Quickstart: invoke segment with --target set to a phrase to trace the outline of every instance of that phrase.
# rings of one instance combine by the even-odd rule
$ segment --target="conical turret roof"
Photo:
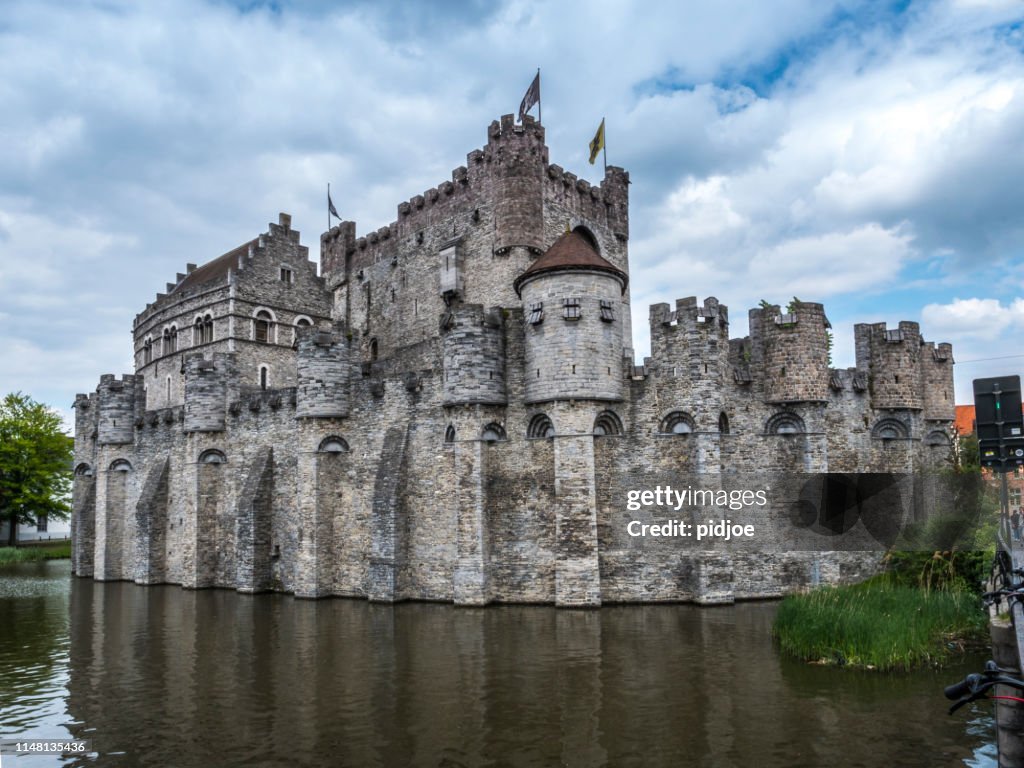
[[[520,275],[516,279],[513,286],[519,296],[521,286],[527,281],[543,273],[577,270],[604,271],[620,279],[623,294],[629,281],[627,274],[599,255],[584,236],[577,231],[567,232],[558,238],[547,251]]]

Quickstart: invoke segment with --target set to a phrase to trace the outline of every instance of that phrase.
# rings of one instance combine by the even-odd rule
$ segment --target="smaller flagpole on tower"
[[[327,230],[329,231],[331,229],[330,206],[331,208],[330,188],[330,184],[328,181],[327,190],[327,201],[328,205],[327,209],[328,217],[328,225]]]
[[[537,91],[538,113],[538,123],[542,124],[542,105],[541,101],[540,78],[540,69],[538,66],[536,78],[538,86]]]

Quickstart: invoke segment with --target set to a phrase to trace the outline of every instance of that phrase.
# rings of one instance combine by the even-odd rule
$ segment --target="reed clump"
[[[65,559],[71,557],[71,542],[60,542],[50,545],[35,545],[27,547],[0,547],[0,565],[25,562],[33,562],[54,559]]]
[[[983,638],[987,624],[987,616],[976,593],[965,589],[925,589],[904,584],[889,574],[882,574],[860,584],[816,589],[810,592],[785,598],[780,605],[773,629],[773,634],[782,652],[813,663],[834,664],[881,670],[904,670],[925,666],[939,666],[970,643]]]

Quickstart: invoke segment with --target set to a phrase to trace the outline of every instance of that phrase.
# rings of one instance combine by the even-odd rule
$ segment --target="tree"
[[[71,512],[68,502],[71,480],[71,465],[73,458],[73,439],[62,431],[61,417],[49,408],[20,393],[11,393],[0,402],[0,520],[9,522],[9,545],[16,545],[18,524],[35,524],[41,514],[53,519],[66,519]]]

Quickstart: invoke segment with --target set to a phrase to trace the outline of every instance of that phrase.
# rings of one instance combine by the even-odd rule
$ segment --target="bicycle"
[[[949,709],[950,715],[966,704],[980,699],[1009,700],[1024,703],[1024,698],[1014,696],[1000,695],[987,696],[987,691],[997,685],[1005,685],[1024,692],[1024,681],[1007,675],[1010,671],[998,667],[993,660],[986,661],[984,672],[968,674],[962,681],[948,686],[943,690],[947,699],[956,701]]]

